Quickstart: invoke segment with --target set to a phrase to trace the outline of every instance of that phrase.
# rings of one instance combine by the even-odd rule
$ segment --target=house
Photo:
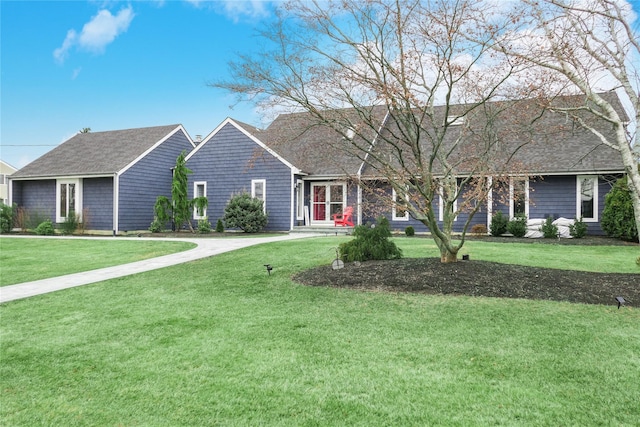
[[[313,126],[308,116],[303,113],[279,116],[267,129],[263,130],[228,118],[202,141],[186,158],[186,166],[194,172],[189,177],[189,197],[207,196],[209,204],[206,212],[194,212],[194,220],[206,217],[212,222],[223,217],[226,204],[235,193],[246,192],[263,200],[269,220],[266,230],[279,231],[288,231],[298,226],[333,227],[332,215],[343,211],[348,203],[355,203],[359,187],[348,178],[356,175],[363,162],[356,156],[347,155],[332,144],[325,144],[328,138],[334,139],[343,137],[327,127]],[[378,107],[371,110],[379,124],[383,123],[385,109]],[[367,136],[374,139],[377,129],[371,129]]]
[[[332,123],[331,112],[324,113],[331,126],[322,126],[308,113],[282,114],[264,131],[227,118],[187,158],[187,166],[195,172],[189,177],[190,197],[204,195],[210,200],[206,215],[212,222],[223,216],[224,207],[234,193],[246,191],[264,200],[269,217],[268,230],[291,230],[297,227],[333,227],[332,215],[354,206],[358,225],[371,221],[382,213],[390,220],[392,228],[403,231],[410,224],[417,231],[429,231],[426,226],[403,209],[396,209],[397,194],[388,186],[374,159],[391,148],[389,135],[400,134],[394,112],[384,105],[356,111],[340,111]],[[535,100],[523,104],[500,106],[507,115],[498,125],[503,141],[493,153],[495,162],[504,161],[503,168],[511,174],[501,197],[491,193],[473,218],[472,224],[483,224],[489,227],[493,213],[500,211],[511,218],[520,213],[530,218],[581,218],[589,225],[589,234],[602,234],[599,222],[605,195],[624,171],[619,153],[601,143],[594,134],[575,124],[564,115],[533,108]],[[470,115],[456,117],[443,143],[450,144],[459,137],[466,137],[463,129],[473,129],[473,120],[479,120],[477,130],[484,125],[480,118]],[[522,127],[513,111],[531,109],[531,125]],[[461,211],[454,224],[454,231],[462,231],[466,213]],[[604,94],[619,111],[624,111],[615,93]],[[613,136],[611,124],[597,123],[598,129],[607,136]],[[432,200],[434,210],[442,220],[442,199]],[[470,138],[467,147],[457,154],[463,161],[474,141]],[[362,189],[377,186],[380,190],[374,198]],[[556,101],[569,103],[580,101],[579,97],[567,97]],[[428,135],[421,142],[422,150],[430,150]],[[461,166],[458,171],[462,177],[473,172]],[[381,206],[379,194],[388,198],[391,203]],[[436,115],[445,112],[436,108]],[[341,119],[345,125],[335,125]]]
[[[8,177],[18,170],[12,166],[4,161],[0,160],[0,203],[5,204],[5,205],[9,203],[8,197],[9,193],[8,188]]]
[[[10,199],[29,214],[50,219],[55,223],[63,223],[69,215],[76,214],[85,225],[85,229],[104,231],[115,234],[131,230],[147,230],[154,216],[153,208],[158,195],[171,196],[172,169],[175,165],[176,159],[182,151],[190,152],[195,145],[181,124],[162,126],[102,132],[79,133],[13,174],[10,179]]]

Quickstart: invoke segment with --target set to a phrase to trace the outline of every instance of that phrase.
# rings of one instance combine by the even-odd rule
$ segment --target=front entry
[[[335,183],[320,182],[311,184],[312,207],[311,208],[311,225],[333,225],[333,215],[342,212],[346,206],[346,183]]]

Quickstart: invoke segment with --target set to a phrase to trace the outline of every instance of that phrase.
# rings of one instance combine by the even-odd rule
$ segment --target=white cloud
[[[88,22],[84,25],[82,30],[79,35],[74,29],[69,30],[65,39],[60,47],[54,50],[53,55],[56,60],[60,63],[64,62],[68,56],[70,49],[76,46],[80,49],[95,53],[103,53],[107,45],[114,41],[116,37],[127,30],[134,16],[133,10],[130,6],[120,10],[115,16],[105,9],[101,10]]]
[[[226,0],[222,1],[218,0],[214,1],[208,0],[184,0],[198,8],[209,7],[219,13],[236,22],[245,19],[260,19],[270,16],[269,5],[275,1],[257,0]]]
[[[67,33],[66,37],[61,47],[54,50],[53,55],[56,60],[61,64],[67,58],[69,49],[76,43],[77,39],[77,35],[75,30],[71,29]]]

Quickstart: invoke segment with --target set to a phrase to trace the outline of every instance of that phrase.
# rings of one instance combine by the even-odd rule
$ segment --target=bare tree
[[[376,189],[382,181],[399,196],[394,203],[427,226],[439,248],[442,262],[454,262],[464,242],[466,230],[492,188],[515,166],[505,148],[517,150],[517,146],[505,144],[505,133],[512,129],[500,119],[508,108],[513,117],[513,104],[488,102],[506,95],[505,83],[517,67],[493,50],[493,43],[512,17],[503,17],[502,24],[488,6],[475,1],[421,0],[375,0],[367,1],[345,0],[341,1],[293,1],[288,3],[274,25],[259,34],[270,42],[258,56],[243,56],[231,65],[235,80],[211,83],[215,87],[227,89],[260,105],[265,111],[290,109],[303,112],[312,119],[306,126],[326,126],[341,136],[325,143],[366,163],[366,170],[353,177],[362,188]],[[454,219],[464,212],[466,218],[461,239],[455,242],[452,238]],[[443,221],[433,205],[440,198],[443,205]],[[389,191],[383,196],[391,203]]]
[[[495,45],[500,51],[524,63],[528,63],[542,71],[535,80],[529,80],[529,87],[535,87],[541,98],[547,98],[547,108],[566,115],[598,137],[603,144],[619,152],[627,175],[634,208],[636,227],[640,232],[640,172],[638,166],[640,148],[637,144],[637,130],[628,127],[628,120],[625,113],[612,102],[612,98],[601,95],[603,89],[616,90],[628,98],[631,115],[637,125],[640,120],[640,35],[632,24],[635,14],[630,5],[623,0],[524,0],[522,4],[528,13],[519,15],[522,19],[517,21],[517,29],[506,34],[501,42]],[[579,93],[584,95],[583,102],[578,105],[559,107],[551,98],[560,93]],[[614,130],[613,137],[602,132],[594,123],[603,121],[610,123]]]

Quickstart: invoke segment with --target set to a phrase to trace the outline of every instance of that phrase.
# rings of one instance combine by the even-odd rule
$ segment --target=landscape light
[[[270,273],[273,269],[273,268],[270,264],[266,264],[263,266],[265,266],[269,275],[270,275]]]
[[[617,296],[616,299],[618,305],[618,309],[627,302],[625,300],[622,296]]]

